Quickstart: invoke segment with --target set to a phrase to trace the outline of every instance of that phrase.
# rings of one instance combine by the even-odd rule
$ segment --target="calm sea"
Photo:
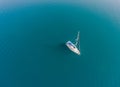
[[[5,10],[0,12],[0,87],[120,87],[120,30],[120,26],[116,26],[114,22],[108,16],[101,12],[96,10],[90,10],[90,9],[78,6],[65,4],[46,4],[42,5],[35,5],[37,6],[32,5],[10,9]],[[76,37],[78,31],[80,31],[80,41],[81,55],[79,56],[73,53],[65,46],[65,42],[69,40],[74,41]]]

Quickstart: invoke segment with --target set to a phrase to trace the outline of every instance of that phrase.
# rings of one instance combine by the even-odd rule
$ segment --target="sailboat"
[[[80,44],[79,46],[80,42],[79,40],[80,32],[78,32],[77,37],[75,40],[75,44],[70,41],[68,41],[66,42],[66,46],[73,52],[79,55],[80,55]]]

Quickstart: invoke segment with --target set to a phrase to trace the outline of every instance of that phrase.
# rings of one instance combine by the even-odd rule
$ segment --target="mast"
[[[78,32],[77,37],[75,40],[75,45],[77,46],[79,43],[79,36],[80,32]]]

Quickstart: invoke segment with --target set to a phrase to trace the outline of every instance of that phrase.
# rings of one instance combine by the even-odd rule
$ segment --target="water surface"
[[[83,7],[71,5],[59,4],[47,4],[43,5],[20,7],[10,10],[9,9],[4,12],[0,14],[0,61],[0,86],[3,87],[120,87],[119,81],[120,71],[119,67],[120,57],[119,51],[120,47],[120,35],[118,31],[120,26],[115,26],[113,21],[106,15],[104,15],[96,10],[93,11],[89,9]],[[65,42],[69,40],[74,41],[75,38],[78,31],[80,31],[80,39],[81,57],[69,51],[65,45]]]

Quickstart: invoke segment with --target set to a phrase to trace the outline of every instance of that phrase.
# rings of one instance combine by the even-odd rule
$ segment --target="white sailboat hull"
[[[68,41],[67,43],[66,41],[66,46],[73,52],[79,55],[80,55],[80,52],[76,46],[70,41]]]

